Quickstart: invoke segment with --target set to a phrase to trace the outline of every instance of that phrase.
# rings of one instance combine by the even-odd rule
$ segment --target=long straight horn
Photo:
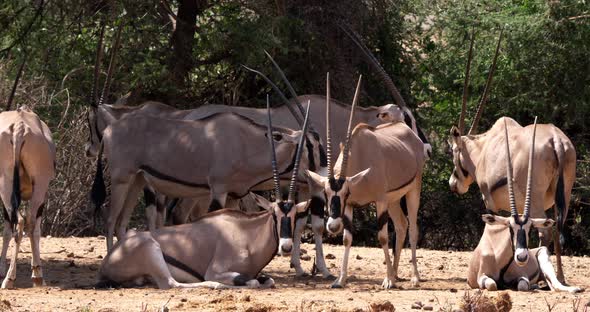
[[[310,102],[308,99],[307,107],[305,115],[304,123],[303,124],[301,138],[300,136],[296,152],[296,157],[292,173],[289,189],[288,198],[288,202],[293,203],[295,199],[294,196],[295,196],[297,180],[303,148],[304,147],[307,134],[310,104]]]
[[[330,109],[331,105],[330,100],[330,84],[329,71],[326,76],[326,141],[327,157],[328,177],[333,179],[333,170],[331,162],[331,136]]]
[[[470,74],[470,70],[472,59],[472,55],[475,38],[475,26],[472,30],[471,35],[470,45],[466,67],[464,86],[463,91],[462,104],[462,108],[460,117],[459,122],[459,129],[462,135],[464,133],[465,121],[465,117],[467,108],[468,94],[469,82]]]
[[[360,48],[369,64],[370,64],[377,73],[394,99],[397,104],[402,107],[407,107],[407,105],[401,94],[390,77],[385,70],[380,64],[376,58],[366,46],[358,34],[347,26],[339,23],[339,26],[350,39]]]
[[[340,178],[346,178],[348,157],[350,146],[350,140],[353,127],[352,123],[353,121],[356,104],[357,104],[360,91],[360,87],[362,79],[362,75],[359,75],[359,77],[356,88],[351,109],[348,126],[346,139],[343,151],[342,150],[343,159],[341,165],[340,174]]]
[[[302,105],[298,100],[297,98],[298,96],[295,91],[293,87],[280,67],[266,50],[264,50],[264,52],[270,60],[279,73],[279,74],[281,78],[287,86],[287,87],[297,106],[302,116],[304,115],[304,109]]]
[[[302,126],[303,124],[301,117],[293,107],[282,91],[265,75],[261,72],[259,71],[244,65],[241,66],[247,70],[253,72],[257,74],[263,78],[273,89],[280,97],[283,102],[284,102],[291,113],[296,120],[299,125]]]
[[[107,77],[105,81],[99,100],[98,105],[102,105],[108,96],[109,91],[112,77],[114,68],[116,63],[116,57],[120,43],[120,39],[123,26],[123,22],[121,22],[117,29],[114,45],[112,47],[112,52],[107,73]]]
[[[16,91],[18,84],[25,66],[26,61],[27,57],[26,52],[18,71],[10,94],[6,105],[5,111],[10,111],[11,109],[12,104]]]
[[[509,200],[511,211],[511,216],[515,218],[518,223],[518,214],[516,206],[514,191],[513,182],[513,170],[511,160],[509,144],[509,139],[507,127],[506,120],[504,120],[505,136],[505,141],[507,165],[507,179],[509,196]]]
[[[105,29],[106,25],[104,20],[101,20],[100,24],[101,26],[98,45],[97,47],[94,70],[93,82],[92,90],[89,103],[90,102],[92,106],[97,107],[98,103],[98,98],[97,100],[98,93],[98,89],[100,70],[100,64],[102,60],[103,52],[103,45]]]
[[[497,57],[499,53],[501,41],[502,39],[504,28],[502,28],[498,40],[493,60],[492,64],[490,68],[488,76],[482,97],[478,105],[476,115],[469,130],[468,134],[476,134],[477,126],[482,114],[484,105],[487,100],[488,94],[491,87],[494,73],[495,72]]]
[[[272,121],[271,116],[270,103],[268,93],[267,95],[267,112],[268,118],[267,129],[267,133],[271,154],[272,171],[273,177],[273,185],[275,193],[275,198],[276,202],[282,201],[282,197],[280,192],[279,177],[277,166],[276,156],[273,136],[272,133]]]
[[[534,155],[535,141],[537,122],[537,117],[535,117],[534,124],[532,140],[529,156],[528,170],[527,179],[527,184],[525,200],[523,222],[526,222],[529,216],[530,209],[531,203],[531,196],[533,176],[533,169]]]

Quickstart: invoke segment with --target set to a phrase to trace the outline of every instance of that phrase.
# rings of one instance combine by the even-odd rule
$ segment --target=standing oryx
[[[4,226],[2,253],[0,259],[0,274],[4,276],[7,250],[12,236],[14,236],[15,243],[14,250],[9,269],[2,283],[2,288],[13,288],[16,279],[17,259],[21,241],[23,237],[23,231],[27,232],[31,242],[32,258],[31,262],[32,270],[31,278],[34,286],[40,286],[44,285],[39,247],[41,218],[49,184],[55,175],[55,148],[49,127],[33,112],[24,106],[14,111],[7,111],[0,113],[0,148],[3,152],[0,162],[0,195],[3,204]],[[23,217],[19,217],[19,207],[22,200],[29,200],[30,204]],[[7,107],[11,106],[17,82],[15,82]]]
[[[524,205],[524,211],[521,218],[517,212],[510,149],[509,145],[519,146],[520,141],[511,141],[508,132],[507,119],[503,119],[507,183],[508,187],[508,198],[511,214],[509,218],[487,214],[482,216],[483,221],[486,222],[484,232],[477,247],[474,252],[468,270],[468,284],[473,288],[492,290],[507,288],[515,288],[520,291],[528,291],[538,280],[545,280],[551,289],[559,291],[580,292],[581,288],[564,286],[557,278],[549,257],[549,253],[546,247],[528,250],[528,236],[532,226],[537,229],[549,228],[554,224],[553,220],[545,218],[529,218],[531,208],[543,202],[535,200],[534,196],[543,196],[543,193],[533,193],[533,189],[537,187],[538,173],[542,174],[540,178],[544,178],[542,171],[534,171],[536,149],[535,145],[536,119],[532,131],[526,131],[526,136],[532,136],[528,161],[528,169]],[[517,175],[517,177],[524,177],[524,175]]]
[[[379,233],[378,237],[384,252],[387,268],[387,276],[381,285],[386,288],[393,288],[396,279],[400,253],[405,238],[408,222],[400,206],[400,199],[405,196],[408,210],[413,268],[412,285],[418,285],[419,279],[415,250],[418,237],[417,214],[419,206],[423,167],[425,160],[423,143],[413,131],[403,123],[391,123],[372,127],[365,124],[359,124],[352,131],[354,110],[358,97],[361,78],[359,79],[348,124],[347,138],[333,169],[329,166],[329,177],[323,177],[311,172],[307,172],[318,188],[324,189],[329,205],[330,216],[326,228],[332,235],[344,231],[343,240],[345,248],[340,275],[332,286],[336,288],[346,286],[348,259],[352,238],[352,223],[353,209],[374,202],[377,207]],[[394,222],[396,233],[396,242],[395,257],[393,267],[388,253],[387,212]],[[330,141],[330,121],[327,125],[328,160],[331,154]],[[330,118],[329,100],[327,106],[327,118]]]
[[[451,191],[461,194],[466,193],[471,183],[476,182],[481,192],[486,208],[492,211],[510,210],[507,193],[507,181],[505,164],[503,160],[506,156],[503,151],[497,148],[504,139],[503,124],[505,118],[508,127],[511,131],[510,138],[511,142],[517,142],[513,157],[516,177],[525,174],[527,167],[527,151],[530,144],[529,134],[532,130],[532,126],[523,127],[511,118],[505,117],[498,119],[487,132],[477,135],[477,126],[490,86],[502,35],[500,34],[494,58],[483,95],[478,106],[476,115],[467,135],[463,135],[464,131],[468,84],[473,38],[468,59],[461,116],[459,120],[459,127],[452,127],[450,140],[453,157],[454,169],[449,180]],[[574,146],[564,133],[552,124],[544,124],[538,126],[534,166],[537,170],[538,178],[534,181],[531,216],[535,218],[546,217],[544,211],[554,206],[558,232],[560,232],[567,215],[571,193],[575,177],[576,154]],[[523,211],[526,186],[523,181],[516,181],[515,192],[518,212]],[[563,282],[563,271],[561,263],[561,249],[559,240],[556,236],[554,240],[557,259],[557,276]],[[539,233],[545,244],[550,240],[549,229],[541,228]]]
[[[272,279],[258,276],[259,272],[268,264],[277,253],[284,255],[291,253],[295,213],[307,209],[307,201],[294,205],[295,191],[308,121],[306,117],[295,155],[294,167],[288,194],[287,201],[283,201],[279,186],[279,174],[280,150],[285,148],[284,143],[278,142],[279,156],[275,155],[274,145],[278,134],[271,126],[269,109],[269,119],[267,136],[271,153],[269,159],[272,166],[272,179],[274,186],[275,202],[271,203],[259,196],[258,201],[267,211],[250,214],[235,210],[223,209],[204,216],[193,223],[161,228],[151,232],[130,232],[120,240],[103,260],[99,273],[99,284],[141,285],[147,280],[154,282],[159,288],[166,289],[173,287],[189,288],[198,287],[223,288],[244,287],[251,288],[270,287],[275,283]]]

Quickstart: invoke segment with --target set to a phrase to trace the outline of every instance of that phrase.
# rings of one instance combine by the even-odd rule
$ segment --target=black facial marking
[[[309,169],[311,171],[316,171],[315,158],[314,159],[313,149],[313,145],[310,141],[306,139],[305,141],[305,145],[307,150],[308,155]]]
[[[315,196],[313,196],[310,201],[309,205],[309,209],[312,215],[317,215],[315,216],[323,217],[324,215],[325,200],[319,197]]]
[[[548,220],[546,220],[543,224],[544,227],[547,227],[551,225],[551,222]]]
[[[44,210],[45,204],[46,203],[42,203],[39,207],[37,211],[37,213],[36,218],[40,218],[42,215]]]
[[[526,249],[527,247],[527,243],[525,230],[522,227],[518,229],[516,235],[517,242],[516,243],[516,248],[521,248]]]
[[[283,201],[278,203],[279,208],[284,214],[288,214],[293,207],[294,207],[294,203],[286,201]]]
[[[343,216],[342,217],[344,228],[344,229],[348,231],[352,234],[353,234],[353,228],[351,220],[345,215]]]
[[[208,212],[213,212],[222,209],[222,207],[220,203],[217,199],[213,199],[210,204]]]
[[[331,177],[329,180],[330,187],[332,191],[337,192],[341,190],[345,181],[345,180],[346,179],[341,177],[336,180],[335,178]]]
[[[279,141],[282,140],[283,137],[282,134],[273,134],[273,138],[275,141]]]
[[[281,217],[280,234],[280,238],[292,238],[293,234],[292,236],[291,218],[286,216],[282,216],[284,217]]]
[[[384,227],[382,226],[387,226],[388,220],[388,214],[389,213],[385,212],[378,216],[378,229],[380,230]]]
[[[507,177],[503,177],[497,181],[492,186],[490,190],[491,193],[495,192],[498,189],[506,185],[507,185]]]
[[[337,218],[341,216],[341,201],[339,196],[333,196],[330,203],[330,216],[333,218]]]
[[[246,275],[240,274],[233,278],[233,282],[234,286],[245,286],[246,284],[250,279]]]

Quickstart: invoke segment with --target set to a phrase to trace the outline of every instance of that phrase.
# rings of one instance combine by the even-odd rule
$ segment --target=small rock
[[[70,258],[72,258],[76,255],[72,252],[71,252],[66,255],[66,256]]]
[[[246,295],[242,297],[242,301],[246,302],[250,302],[251,300],[251,299],[250,295]]]
[[[459,308],[455,308],[457,309],[453,309],[452,312],[463,312],[465,311]]]
[[[46,238],[47,239],[49,239],[53,237],[51,235],[47,235]]]
[[[307,254],[307,250],[303,249],[300,249],[301,254]]]
[[[305,254],[304,254],[300,256],[300,259],[304,261],[308,261],[312,259],[311,258],[309,255]]]
[[[356,255],[356,259],[358,260],[362,260],[363,259],[360,255]]]
[[[426,305],[422,307],[423,310],[428,311],[433,311],[433,306],[430,305]]]
[[[422,306],[415,303],[411,305],[411,309],[415,309],[419,310],[422,309]]]
[[[95,250],[94,246],[92,246],[85,251],[90,252],[94,252],[94,248]]]
[[[334,259],[336,258],[333,254],[327,253],[329,254],[326,254],[325,258],[328,259]]]
[[[436,300],[434,298],[430,298],[428,301],[430,302],[434,302]]]
[[[458,291],[457,289],[453,288],[452,289],[451,287],[450,292],[455,293],[459,292]]]
[[[181,298],[180,301],[182,302],[186,302],[189,301],[185,298]]]
[[[97,259],[101,259],[104,257],[102,255],[98,255],[97,258]]]
[[[101,235],[100,235],[96,237],[98,240],[105,240],[105,236]]]
[[[337,266],[333,263],[330,263],[330,268],[334,268]]]
[[[437,270],[443,270],[444,268],[445,267],[441,264],[442,265],[437,266]]]
[[[355,299],[351,297],[350,298],[349,296],[348,301],[352,301]]]
[[[419,305],[421,308],[423,305],[424,304],[420,301],[415,301],[414,304]]]

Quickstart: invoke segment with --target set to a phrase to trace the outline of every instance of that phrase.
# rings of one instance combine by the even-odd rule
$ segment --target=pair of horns
[[[288,202],[293,203],[295,198],[297,178],[300,166],[301,157],[307,134],[309,117],[310,101],[308,101],[305,117],[302,128],[302,132],[297,147],[294,165],[290,182],[288,194]],[[269,98],[267,94],[267,111],[268,119],[267,128],[269,144],[271,151],[272,171],[275,196],[277,202],[282,202],[282,198],[280,190],[278,169],[277,167],[276,154],[274,144],[274,140],[272,136],[272,122]]]
[[[115,37],[115,41],[112,47],[112,52],[107,71],[107,76],[100,96],[98,96],[98,89],[100,70],[100,66],[104,51],[104,36],[106,25],[105,20],[101,20],[100,27],[100,32],[95,61],[92,92],[89,101],[93,107],[97,107],[103,104],[105,99],[107,98],[116,61],[116,56],[120,43],[121,34],[124,24],[122,21],[119,25]]]
[[[497,43],[493,60],[491,64],[483,94],[478,104],[475,117],[467,134],[469,135],[477,133],[477,126],[483,112],[483,107],[488,97],[489,91],[491,87],[496,66],[497,56],[498,56],[504,29],[502,27]],[[462,135],[464,132],[466,109],[467,111],[468,90],[472,55],[475,38],[475,29],[473,29],[471,35],[470,46],[466,68],[462,102],[462,108],[459,123],[459,129]]]
[[[350,140],[353,128],[352,129],[355,110],[360,92],[360,88],[362,80],[362,75],[360,75],[357,84],[352,104],[351,111],[349,119],[346,138],[344,146],[342,153],[343,158],[341,163],[340,174],[340,178],[346,178],[347,174],[347,166],[350,147]],[[331,164],[331,132],[330,128],[331,124],[330,119],[330,86],[329,73],[327,73],[326,82],[326,134],[327,138],[326,142],[327,146],[328,172],[328,177],[332,180],[334,177],[334,173]]]
[[[10,94],[6,104],[5,111],[7,111],[11,110],[12,103],[15,95],[18,84],[23,72],[27,58],[27,54],[25,51],[23,59],[18,71]]]
[[[529,217],[531,202],[531,195],[533,175],[533,169],[534,153],[537,121],[537,117],[535,117],[533,131],[532,140],[529,155],[526,192],[523,217],[522,222],[526,223]],[[506,153],[507,155],[507,178],[509,195],[509,199],[511,210],[511,216],[515,218],[516,222],[519,223],[520,221],[518,217],[514,192],[513,179],[513,171],[509,146],[509,139],[506,119],[504,119]]]
[[[401,94],[395,85],[392,79],[385,70],[380,64],[377,59],[363,42],[359,34],[346,25],[341,23],[338,23],[339,28],[358,46],[363,53],[363,55],[368,63],[372,66],[383,82],[393,98],[396,103],[401,107],[407,107],[407,105]]]

